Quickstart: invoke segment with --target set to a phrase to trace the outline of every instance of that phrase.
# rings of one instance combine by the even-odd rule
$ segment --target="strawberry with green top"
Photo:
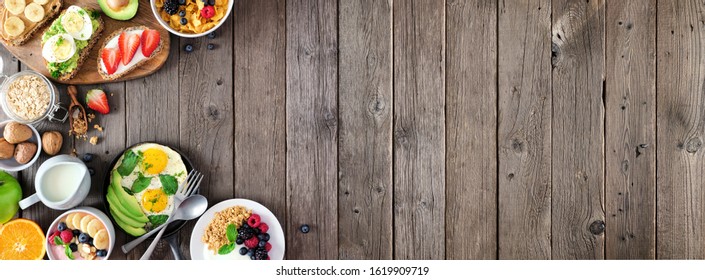
[[[86,103],[88,107],[102,114],[107,114],[110,112],[110,108],[108,102],[107,96],[103,90],[99,89],[93,89],[88,92],[86,98]]]

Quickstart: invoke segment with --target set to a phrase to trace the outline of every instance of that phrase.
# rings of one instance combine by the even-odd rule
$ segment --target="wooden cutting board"
[[[89,56],[83,64],[77,74],[71,80],[60,82],[66,84],[98,84],[108,82],[101,77],[97,71],[97,59],[99,56],[99,50],[107,36],[119,29],[126,27],[143,25],[159,31],[164,42],[163,50],[155,57],[115,81],[124,81],[143,77],[152,74],[161,68],[166,61],[169,54],[170,38],[168,31],[161,26],[155,18],[153,14],[148,0],[139,0],[139,7],[136,16],[130,20],[126,21],[120,21],[114,20],[103,14],[96,0],[63,0],[62,10],[72,5],[77,5],[86,8],[90,8],[101,12],[101,16],[104,21],[104,29],[99,40],[92,49]],[[21,46],[11,46],[3,43],[8,50],[23,63],[32,69],[44,75],[53,80],[50,75],[45,66],[45,62],[41,54],[41,37],[45,28],[33,35],[33,36],[28,42]],[[52,24],[48,22],[47,27]]]

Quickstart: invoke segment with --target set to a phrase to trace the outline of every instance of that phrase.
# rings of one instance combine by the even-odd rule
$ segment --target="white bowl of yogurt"
[[[81,207],[65,212],[55,219],[46,232],[47,240],[47,255],[50,260],[83,260],[107,260],[109,257],[115,245],[115,232],[114,227],[109,218],[104,213],[97,209],[92,207]],[[61,223],[65,224],[69,231],[79,231],[79,234],[73,234],[71,241],[67,244],[57,245],[56,243],[52,244],[49,240],[54,233],[58,231]],[[85,234],[89,237],[88,241],[81,240],[81,233]],[[103,240],[107,233],[107,243]],[[81,253],[85,248],[88,252]],[[101,239],[100,243],[95,239]],[[74,251],[71,247],[76,247]],[[81,220],[87,219],[87,221]]]

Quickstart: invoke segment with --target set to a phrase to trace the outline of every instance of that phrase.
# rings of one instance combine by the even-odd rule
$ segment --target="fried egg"
[[[93,28],[91,19],[89,15],[85,10],[80,7],[74,5],[69,7],[66,11],[61,17],[61,24],[64,30],[74,38],[78,40],[87,40],[92,37],[93,32]]]
[[[168,186],[164,186],[163,180],[168,181],[168,179],[159,177],[171,177],[175,179],[177,189],[183,183],[187,175],[187,171],[180,154],[168,147],[152,143],[146,143],[132,148],[132,152],[138,155],[138,163],[129,175],[122,178],[122,186],[133,191],[135,197],[142,210],[147,216],[154,215],[170,215],[174,210],[174,202],[173,193],[170,193]],[[116,165],[116,167],[121,165],[124,155]],[[142,185],[142,187],[134,187],[137,185]]]
[[[54,63],[60,63],[66,61],[72,57],[73,57],[76,51],[76,47],[74,39],[70,36],[66,34],[59,34],[51,37],[46,41],[42,49],[42,55],[46,61]]]

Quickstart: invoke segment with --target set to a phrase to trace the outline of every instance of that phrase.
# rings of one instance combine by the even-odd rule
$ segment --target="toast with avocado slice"
[[[41,38],[42,54],[45,60],[47,68],[52,78],[62,81],[67,81],[73,78],[79,70],[86,59],[89,55],[90,51],[98,41],[104,28],[104,22],[101,17],[99,12],[77,6],[70,6],[59,15],[45,31]]]

